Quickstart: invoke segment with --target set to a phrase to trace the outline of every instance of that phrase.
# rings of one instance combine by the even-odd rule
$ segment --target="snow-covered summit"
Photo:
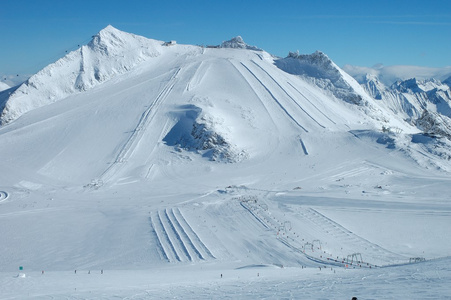
[[[259,51],[261,51],[263,50],[255,46],[253,46],[246,44],[241,36],[236,36],[230,40],[226,41],[223,42],[220,47],[223,48],[228,48],[243,49]]]
[[[402,81],[400,80],[388,87],[381,83],[377,75],[371,73],[366,75],[365,78],[360,80],[363,87],[369,95],[380,102],[384,106],[403,118],[408,122],[414,125],[425,134],[450,138],[451,132],[448,121],[451,116],[451,91],[448,85],[435,79],[422,79],[413,78]]]
[[[23,114],[33,109],[61,100],[72,94],[88,90],[116,76],[127,72],[133,69],[141,62],[160,55],[161,42],[121,31],[110,25],[94,36],[90,43],[68,54],[54,63],[49,65],[31,77],[25,82],[9,97],[1,114],[0,123],[4,124],[16,119]]]
[[[304,68],[296,70],[299,72],[311,77],[325,78],[326,77],[331,78],[335,80],[340,76],[339,68],[326,54],[318,50],[311,54],[300,54],[297,52],[289,52],[288,57],[286,58],[291,58],[295,59],[301,63]]]
[[[358,83],[350,76],[335,64],[327,55],[320,51],[317,51],[311,54],[300,54],[297,52],[289,52],[289,55],[285,58],[279,59],[275,61],[276,66],[285,71],[291,74],[300,75],[309,80],[320,88],[328,91],[336,97],[349,103],[361,105],[368,100]]]
[[[381,100],[383,91],[385,91],[386,87],[385,86],[379,79],[376,75],[372,74],[366,74],[364,81],[363,80],[362,85],[365,89],[374,99]]]

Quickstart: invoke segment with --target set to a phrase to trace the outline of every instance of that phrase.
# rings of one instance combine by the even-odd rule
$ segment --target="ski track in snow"
[[[162,250],[164,259],[171,262],[201,261],[215,259],[215,257],[202,241],[185,219],[179,209],[170,208],[153,213],[151,217],[151,223],[155,233],[155,237],[158,239],[157,243],[159,248]]]
[[[192,76],[190,81],[187,83],[185,91],[190,91],[194,89],[198,86],[199,86],[204,76],[207,72],[209,67],[211,66],[207,65],[207,70],[203,70],[205,69],[205,65],[204,61],[201,61],[201,62],[197,64],[196,69],[193,76]]]
[[[160,49],[159,56],[142,64],[138,62],[124,73],[115,75],[91,91],[78,92],[65,101],[27,113],[0,129],[1,176],[0,205],[0,249],[0,299],[36,298],[61,299],[124,298],[250,298],[349,298],[355,294],[359,298],[411,298],[434,299],[448,297],[451,273],[449,258],[438,260],[432,258],[449,256],[450,173],[418,167],[433,161],[446,167],[446,159],[436,157],[424,143],[412,144],[408,133],[400,135],[408,145],[388,149],[374,140],[382,134],[377,120],[362,107],[343,103],[305,78],[279,71],[267,53],[232,49],[208,49],[183,44]],[[185,104],[197,104],[228,137],[245,141],[251,157],[242,163],[228,164],[207,161],[197,153],[184,154],[164,146],[163,140],[172,128],[175,118],[166,117]],[[80,85],[92,66],[91,52],[82,47],[79,53],[81,60],[67,66]],[[52,73],[45,83],[50,89],[59,88],[61,73]],[[79,186],[96,175],[91,187],[98,188],[104,181],[110,184],[99,190],[81,190]],[[392,127],[399,119],[388,109],[383,111]],[[107,270],[104,275],[85,272],[93,266]],[[421,258],[429,261],[409,266],[409,258]],[[24,277],[16,276],[18,265],[25,266]],[[110,124],[117,125],[114,135],[107,137]],[[235,199],[250,194],[259,195],[245,201]],[[131,103],[140,103],[127,113],[122,113]],[[113,51],[110,63],[121,56]],[[75,267],[81,271],[74,277]]]
[[[118,170],[119,165],[125,163],[133,151],[137,144],[137,143],[152,120],[156,112],[158,107],[161,103],[170,93],[174,85],[175,85],[177,76],[182,68],[177,68],[176,70],[163,88],[156,98],[142,114],[140,119],[137,125],[129,138],[123,146],[119,152],[115,160],[104,172],[100,177],[100,181],[104,182],[110,179]]]
[[[178,253],[178,251],[176,251],[176,245],[173,237],[171,236],[166,228],[165,224],[163,222],[160,211],[156,212],[156,217],[157,221],[154,221],[153,224],[156,225],[155,229],[165,252],[166,257],[168,257],[171,262],[176,261],[181,261],[181,259]]]
[[[168,213],[168,209],[165,209],[163,213],[162,211],[160,215],[164,214],[163,220],[163,224],[164,224],[169,236],[172,236],[173,240],[177,246],[175,250],[179,250],[179,257],[183,257],[184,261],[185,260],[193,261],[193,257],[185,244],[185,242],[181,237],[181,232],[179,232],[175,226],[174,221],[169,217]]]
[[[170,260],[166,253],[167,253],[164,248],[162,244],[161,239],[158,234],[158,232],[156,229],[156,225],[154,222],[152,217],[149,217],[149,219],[150,225],[152,229],[151,233],[152,237],[152,239],[156,241],[157,245],[157,249],[161,256],[164,261],[170,262]]]
[[[267,86],[265,86],[263,82],[243,63],[241,62],[239,63],[254,77],[267,92],[271,97],[277,104],[282,111],[300,128],[306,132],[308,132],[308,130],[304,127],[297,121],[294,118],[286,109],[274,95],[269,89]]]
[[[188,235],[188,237],[195,248],[198,249],[199,253],[203,253],[201,254],[204,260],[205,259],[215,259],[215,257],[205,245],[199,237],[186,220],[183,216],[183,215],[179,208],[174,208],[176,209],[172,209],[172,214],[173,212],[175,218],[178,220],[179,224],[183,227],[183,231]]]
[[[365,166],[361,166],[361,167],[354,168],[350,170],[345,171],[340,173],[335,174],[329,177],[335,181],[338,179],[343,178],[354,177],[368,172],[374,169],[374,168],[369,167]]]
[[[263,72],[267,74],[269,78],[271,78],[274,83],[291,99],[293,103],[301,109],[305,114],[322,128],[327,128],[319,122],[308,113],[287,91],[287,90],[282,87],[278,81],[274,79],[274,77],[270,75],[268,71],[266,70],[260,65],[254,61],[252,59],[252,63],[262,70]]]
[[[230,60],[228,60],[229,62],[234,68],[238,73],[241,78],[246,82],[248,86],[252,91],[255,96],[259,99],[260,99],[260,97],[255,88],[241,70]],[[273,118],[268,108],[263,101],[261,103],[264,108],[266,113],[269,117],[273,126],[276,126],[276,123]]]
[[[287,84],[288,84],[296,91],[307,101],[320,113],[325,117],[331,122],[335,125],[336,125],[336,122],[335,122],[330,118],[321,110],[312,102],[298,89],[292,84],[288,81],[287,80]]]

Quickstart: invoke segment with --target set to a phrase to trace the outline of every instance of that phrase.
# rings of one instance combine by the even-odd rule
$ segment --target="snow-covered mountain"
[[[125,73],[149,58],[158,56],[161,42],[151,40],[131,34],[121,32],[109,25],[98,34],[94,36],[90,43],[70,53],[56,62],[51,64],[32,76],[15,91],[9,98],[1,115],[1,124],[8,123],[23,114],[33,109],[52,103],[76,93],[88,90],[97,85],[114,77],[119,74]]]
[[[253,46],[246,44],[241,36],[237,36],[228,41],[224,41],[220,46],[222,48],[228,48],[243,49],[252,50],[261,51],[263,50],[255,46]]]
[[[435,79],[423,80],[421,81],[414,78],[404,81],[397,81],[392,86],[388,87],[381,83],[378,78],[372,75],[368,75],[364,83],[362,84],[366,91],[375,99],[380,100],[393,111],[397,114],[403,115],[404,119],[415,119],[419,117],[424,110],[431,110],[447,116],[451,116],[451,90],[448,86]]]
[[[451,91],[449,86],[435,79],[422,80],[418,80],[414,78],[403,81],[398,81],[388,87],[381,83],[376,76],[368,74],[362,84],[364,88],[374,99],[378,100],[395,113],[403,118],[408,122],[418,125],[420,121],[424,125],[424,118],[425,114],[429,116],[426,120],[431,120],[433,115],[435,122],[446,122],[451,116]],[[450,137],[451,131],[447,132],[445,128],[439,136]],[[424,126],[418,126],[419,130],[425,128]]]
[[[162,42],[126,33],[109,26],[93,37],[91,42],[43,69],[20,86],[1,92],[0,163],[0,294],[6,298],[28,296],[60,298],[76,291],[75,298],[115,297],[161,295],[169,297],[216,298],[231,294],[241,298],[235,287],[258,285],[247,298],[278,297],[279,288],[267,283],[286,282],[292,297],[314,294],[315,287],[305,290],[300,278],[308,285],[322,287],[332,282],[337,294],[348,295],[350,285],[339,282],[366,282],[361,278],[400,278],[424,270],[428,279],[409,286],[410,295],[433,285],[426,295],[431,298],[450,290],[445,283],[451,276],[450,269],[441,267],[451,248],[449,220],[451,209],[449,198],[451,143],[445,134],[450,124],[444,116],[446,99],[433,105],[420,97],[449,95],[446,86],[435,81],[399,83],[389,91],[374,77],[363,87],[322,52],[305,55],[291,53],[285,58],[276,57],[236,37],[215,48]],[[356,288],[351,290],[370,297],[366,291],[381,290],[386,281],[373,280],[369,289]],[[396,96],[400,104],[385,101],[389,92]],[[404,291],[406,280],[395,280],[400,290]],[[431,108],[424,113],[418,109],[426,101]],[[16,279],[18,265],[25,268]],[[415,123],[405,118],[417,116]],[[401,96],[410,99],[401,103]]]
[[[442,81],[442,83],[448,85],[450,88],[451,86],[451,76],[446,79]]]
[[[3,82],[0,82],[0,91],[2,91],[10,88],[10,86]]]
[[[438,80],[443,81],[451,76],[451,66],[439,68],[424,67],[416,66],[400,65],[386,66],[382,64],[379,64],[372,67],[366,67],[347,65],[343,66],[343,70],[352,76],[360,83],[364,82],[366,77],[368,74],[376,77],[386,86],[391,86],[394,82],[407,80],[413,78],[420,80],[427,80],[431,78],[435,78]]]

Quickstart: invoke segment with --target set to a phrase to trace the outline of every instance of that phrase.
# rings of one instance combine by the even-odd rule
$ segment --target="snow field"
[[[380,131],[383,125],[396,124],[395,116],[386,123],[365,114],[365,109],[342,101],[303,78],[283,72],[274,65],[274,59],[267,52],[238,49],[204,49],[200,47],[179,45],[164,47],[154,41],[130,41],[117,32],[111,36],[100,36],[108,46],[124,45],[126,54],[113,47],[110,66],[102,63],[83,50],[82,66],[76,52],[38,75],[33,82],[48,88],[34,96],[46,95],[52,91],[63,92],[68,83],[53,79],[68,75],[59,68],[66,67],[80,76],[76,84],[86,83],[84,91],[66,94],[56,102],[32,110],[0,129],[0,191],[0,299],[38,298],[216,298],[347,298],[437,298],[449,294],[449,220],[450,213],[449,174],[442,171],[448,163],[417,149],[407,150],[408,141]],[[227,144],[224,157],[246,153],[241,160],[212,161],[211,152],[221,149],[215,139]],[[203,136],[193,137],[194,124],[203,125]],[[209,142],[206,149],[193,147],[203,137]],[[425,257],[427,262],[404,264],[414,257]],[[24,266],[25,279],[16,277],[18,266]],[[183,138],[193,144],[180,145]]]
[[[61,272],[26,272],[26,278],[18,278],[16,273],[2,273],[0,291],[3,299],[46,299],[50,298],[93,299],[123,298],[144,299],[154,298],[165,299],[233,298],[247,299],[264,298],[268,299],[295,298],[327,299],[332,298],[349,299],[355,296],[361,299],[398,299],[402,298],[417,299],[446,299],[449,289],[447,283],[450,279],[449,258],[438,261],[433,261],[401,267],[353,270],[337,269],[299,268],[281,268],[266,266],[251,266],[247,268],[230,268],[230,265],[175,266],[171,268],[154,268],[150,270],[119,270],[113,271],[105,270],[103,275],[99,270],[92,270],[90,275],[87,270],[78,270],[76,276],[73,271]]]

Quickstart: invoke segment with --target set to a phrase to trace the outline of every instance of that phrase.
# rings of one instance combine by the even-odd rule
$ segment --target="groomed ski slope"
[[[0,129],[0,230],[0,299],[65,297],[78,299],[97,298],[208,298],[225,297],[248,298],[330,298],[333,294],[340,298],[398,298],[404,295],[438,297],[449,294],[445,284],[451,276],[449,265],[451,200],[449,195],[450,177],[448,173],[419,165],[406,150],[391,145],[380,131],[381,124],[352,105],[339,100],[299,77],[283,72],[273,64],[274,57],[263,51],[207,48],[184,45],[157,48],[160,55],[142,60],[133,68],[89,89],[28,112]],[[210,140],[224,140],[223,148],[199,148],[191,135],[193,126],[202,126]],[[215,161],[212,152],[217,150],[224,154]],[[427,261],[412,264],[415,257]],[[19,266],[23,266],[22,276],[17,277]]]

